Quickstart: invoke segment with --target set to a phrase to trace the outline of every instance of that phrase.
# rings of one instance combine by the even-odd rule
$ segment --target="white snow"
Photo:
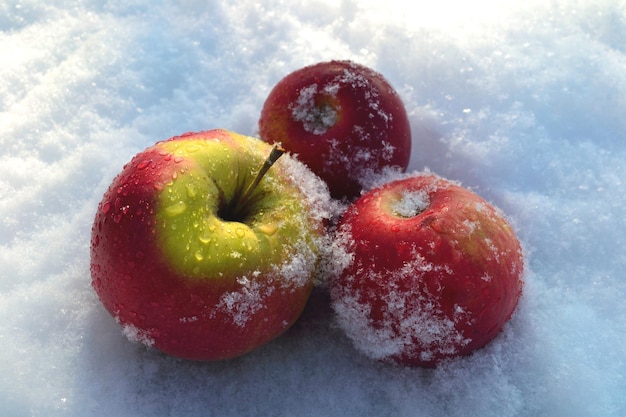
[[[318,87],[315,83],[307,87],[302,88],[296,101],[291,108],[293,120],[303,122],[304,130],[315,135],[323,135],[331,127],[335,125],[338,116],[336,111],[331,105],[326,105],[318,108],[314,98],[318,93]],[[328,93],[331,93],[327,87],[323,90]]]
[[[415,1],[391,0],[197,1],[0,0],[0,411],[1,416],[293,416],[626,416],[626,215],[626,4],[625,0]],[[262,103],[279,78],[300,67],[329,59],[350,59],[379,70],[401,94],[409,115],[414,138],[410,170],[429,170],[467,186],[502,209],[513,223],[527,253],[526,285],[516,313],[497,339],[470,357],[448,363],[434,370],[407,369],[374,362],[358,352],[334,322],[324,290],[316,290],[302,319],[280,339],[246,356],[226,362],[198,363],[169,358],[139,343],[130,343],[117,322],[103,310],[89,283],[89,237],[95,209],[109,183],[137,151],[176,134],[220,127],[255,136]]]
[[[392,209],[397,215],[408,218],[413,217],[425,210],[430,205],[430,200],[427,192],[421,190],[419,191],[410,191],[402,194],[399,199],[392,205]]]
[[[218,310],[226,310],[232,317],[233,321],[237,326],[244,327],[253,315],[262,309],[266,307],[265,298],[270,296],[273,293],[274,287],[265,287],[257,281],[251,281],[245,276],[237,279],[238,284],[240,284],[240,290],[224,293],[220,299],[220,303],[216,306]]]

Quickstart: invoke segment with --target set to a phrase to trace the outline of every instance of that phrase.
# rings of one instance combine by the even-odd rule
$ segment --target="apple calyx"
[[[233,209],[232,210],[226,210],[231,215],[227,216],[237,220],[243,216],[241,214],[253,192],[256,188],[267,172],[274,164],[286,151],[283,147],[276,143],[273,147],[261,168],[259,170],[253,181],[239,198],[234,199],[229,206]]]

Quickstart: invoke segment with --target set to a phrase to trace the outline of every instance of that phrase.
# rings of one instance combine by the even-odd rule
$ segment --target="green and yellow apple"
[[[411,135],[410,124],[401,98],[383,75],[366,66],[349,61],[334,61],[322,62],[299,69],[287,75],[276,84],[265,100],[259,120],[259,133],[262,139],[270,143],[280,143],[289,151],[294,153],[319,176],[327,182],[333,197],[352,199],[361,193],[364,178],[391,166],[403,172],[408,167],[411,151]]]
[[[469,354],[476,349],[483,347],[499,333],[514,311],[522,290],[523,256],[520,244],[512,228],[500,211],[476,194],[452,182],[430,174],[420,174],[389,182],[361,196],[343,215],[338,226],[334,252],[344,268],[331,279],[330,287],[332,303],[339,323],[353,341],[356,347],[372,358],[412,365],[431,367],[445,359]]]
[[[277,161],[271,146],[261,140],[222,130],[187,134],[157,143],[136,155],[113,181],[99,204],[92,229],[91,250],[92,285],[105,308],[122,326],[126,335],[171,355],[194,360],[216,360],[236,357],[267,343],[288,329],[299,317],[311,292],[324,228],[323,192],[329,193],[323,183],[302,164],[287,155]]]

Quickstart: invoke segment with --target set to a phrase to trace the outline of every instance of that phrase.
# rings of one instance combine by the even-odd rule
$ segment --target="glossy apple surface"
[[[499,211],[476,194],[447,180],[431,175],[416,175],[388,183],[365,194],[347,209],[338,226],[335,251],[342,260],[345,269],[331,280],[331,299],[340,325],[359,349],[372,358],[415,366],[433,367],[443,359],[466,355],[488,343],[499,333],[515,309],[522,290],[523,256],[521,246],[510,225]]]
[[[312,276],[318,257],[319,238],[323,232],[321,218],[315,214],[304,189],[298,184],[307,180],[321,182],[304,166],[286,155],[269,170],[244,204],[237,208],[237,203],[271,151],[271,146],[257,139],[222,130],[215,130],[176,137],[160,142],[136,155],[113,181],[99,204],[92,229],[91,250],[92,285],[104,306],[122,326],[127,336],[171,355],[194,360],[214,360],[230,358],[246,353],[278,336],[294,323],[301,313],[312,288]]]
[[[408,165],[411,151],[411,131],[405,108],[398,94],[381,74],[365,66],[348,61],[329,61],[305,67],[289,74],[277,83],[268,96],[263,106],[259,122],[259,132],[262,139],[270,143],[280,142],[285,148],[295,154],[319,176],[327,182],[333,197],[338,198],[358,196],[362,188],[362,179],[371,172],[378,172],[387,167],[395,167],[403,172]]]

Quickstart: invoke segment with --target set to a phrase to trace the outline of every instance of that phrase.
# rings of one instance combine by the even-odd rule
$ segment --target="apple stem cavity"
[[[278,145],[274,145],[269,155],[264,162],[263,166],[261,167],[253,181],[247,188],[241,197],[235,204],[235,209],[233,210],[234,218],[238,218],[240,212],[252,195],[253,192],[267,172],[274,164],[286,151],[283,147],[277,144]]]

